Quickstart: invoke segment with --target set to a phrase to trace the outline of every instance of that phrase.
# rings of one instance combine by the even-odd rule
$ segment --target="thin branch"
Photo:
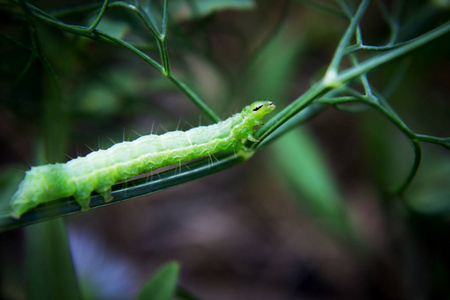
[[[132,10],[138,14],[148,27],[156,38],[160,51],[161,59],[163,63],[163,66],[143,52],[132,45],[122,40],[97,29],[91,30],[91,27],[87,27],[75,25],[68,25],[58,20],[39,9],[30,5],[31,10],[35,12],[34,16],[40,21],[46,24],[57,28],[63,31],[78,35],[84,36],[95,40],[108,41],[125,48],[135,53],[173,82],[211,119],[216,122],[221,121],[217,114],[202,101],[198,95],[170,71],[170,66],[167,48],[165,41],[161,39],[161,35],[146,17],[145,13],[138,8],[129,4],[122,2],[114,2],[109,4],[109,7],[121,7]]]
[[[395,195],[403,196],[404,193],[410,185],[416,176],[419,169],[422,158],[422,152],[420,143],[416,140],[412,139],[414,140],[411,140],[414,152],[414,161],[409,173],[407,177],[403,183],[397,190],[394,194]]]
[[[103,4],[100,11],[92,25],[90,26],[88,30],[91,32],[93,32],[96,28],[100,22],[108,6],[108,0],[104,0]]]
[[[346,49],[355,31],[358,26],[363,15],[366,9],[370,2],[370,0],[363,0],[351,21],[345,33],[341,39],[327,70],[324,78],[326,83],[330,83],[334,82],[339,69],[339,66],[345,54]]]

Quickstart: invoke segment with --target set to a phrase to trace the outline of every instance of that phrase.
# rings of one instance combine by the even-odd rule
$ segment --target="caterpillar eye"
[[[261,104],[253,108],[254,113],[255,112],[259,110],[259,109],[263,107],[263,104]]]

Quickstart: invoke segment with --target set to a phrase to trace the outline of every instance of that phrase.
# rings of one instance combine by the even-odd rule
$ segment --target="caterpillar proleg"
[[[253,136],[255,131],[254,127],[260,124],[263,117],[275,109],[275,105],[268,101],[257,101],[246,107],[240,112],[221,122],[208,126],[199,126],[186,131],[176,131],[168,132],[162,135],[147,135],[130,142],[118,143],[107,149],[92,152],[86,156],[73,159],[64,164],[59,163],[33,167],[27,172],[24,179],[20,184],[10,203],[12,211],[11,216],[19,219],[24,213],[42,203],[66,197],[73,196],[82,209],[89,209],[91,191],[95,191],[103,197],[106,202],[111,200],[111,187],[114,183],[128,179],[140,174],[148,172],[164,166],[174,165],[197,158],[208,156],[220,151],[248,151],[244,145],[247,140],[257,142]]]

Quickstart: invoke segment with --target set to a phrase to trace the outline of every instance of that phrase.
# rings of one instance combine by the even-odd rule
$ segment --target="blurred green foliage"
[[[140,292],[138,296],[138,299],[171,300],[175,296],[176,292],[177,281],[178,281],[179,264],[175,262],[171,262],[162,267],[149,281],[145,283]]]

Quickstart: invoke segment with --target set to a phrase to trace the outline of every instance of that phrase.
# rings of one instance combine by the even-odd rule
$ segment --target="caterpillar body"
[[[111,200],[111,188],[113,184],[156,169],[162,167],[176,164],[196,158],[208,156],[220,151],[246,151],[244,144],[247,140],[256,141],[253,137],[255,125],[260,125],[263,117],[275,109],[275,105],[268,101],[257,101],[246,107],[240,112],[221,122],[208,126],[199,126],[186,131],[178,131],[168,132],[162,135],[147,135],[130,142],[124,142],[116,144],[105,150],[94,151],[86,156],[73,159],[64,164],[59,163],[33,167],[27,172],[23,181],[19,184],[18,189],[12,197],[10,204],[12,217],[19,218],[27,211],[45,202],[71,196],[78,202],[82,209],[89,209],[91,191],[95,191],[103,197],[106,202]]]

